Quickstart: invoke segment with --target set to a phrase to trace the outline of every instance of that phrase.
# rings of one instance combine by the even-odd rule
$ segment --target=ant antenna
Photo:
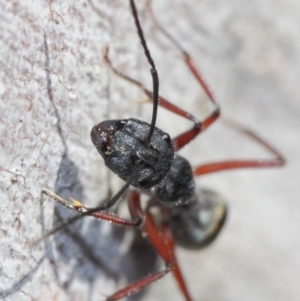
[[[153,133],[156,121],[157,113],[158,102],[159,92],[159,80],[157,71],[155,67],[155,65],[148,48],[147,45],[139,20],[134,0],[130,0],[130,5],[137,29],[138,35],[139,35],[142,46],[144,48],[144,52],[147,58],[149,63],[151,66],[151,72],[153,83],[153,94],[152,98],[153,104],[153,110],[151,123],[150,128],[146,142],[149,142]]]

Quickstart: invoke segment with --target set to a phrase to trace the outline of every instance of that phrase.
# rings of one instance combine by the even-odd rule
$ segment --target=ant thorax
[[[193,175],[192,168],[190,164],[186,159],[182,157],[177,155],[172,163],[170,170],[164,179],[159,184],[154,187],[157,199],[159,203],[164,206],[169,206],[173,207],[190,205],[195,200],[191,197],[194,195],[195,185]]]
[[[164,179],[169,171],[174,158],[174,148],[168,134],[155,127],[152,135],[150,141],[147,141],[150,125],[145,122],[133,118],[129,119],[104,121],[95,126],[91,132],[91,139],[98,151],[104,159],[106,166],[126,182],[130,181],[132,185],[138,188],[145,189],[153,187]]]

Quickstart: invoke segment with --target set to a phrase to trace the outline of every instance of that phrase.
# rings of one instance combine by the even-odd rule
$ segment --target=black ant
[[[159,96],[159,79],[156,69],[141,28],[134,1],[130,0],[130,4],[139,37],[147,59],[151,67],[151,72],[153,83],[153,93],[145,88],[141,83],[122,74],[114,68],[108,56],[108,48],[104,58],[114,73],[142,89],[153,102],[153,109],[152,120],[150,124],[133,118],[120,120],[110,120],[101,122],[92,129],[91,136],[93,143],[109,168],[126,182],[116,195],[94,208],[88,208],[75,199],[69,202],[50,191],[44,188],[42,192],[68,208],[81,213],[55,228],[44,237],[87,215],[121,225],[139,227],[165,262],[165,268],[161,271],[149,275],[123,288],[106,299],[108,301],[115,301],[130,295],[161,278],[168,273],[172,272],[186,301],[192,300],[177,262],[173,246],[177,244],[189,249],[200,249],[211,243],[218,235],[226,219],[227,208],[222,199],[216,193],[206,190],[201,190],[199,194],[195,193],[194,177],[210,173],[228,169],[256,167],[269,167],[280,166],[284,164],[284,158],[271,146],[252,132],[235,124],[232,125],[258,142],[275,155],[275,159],[263,160],[235,160],[212,163],[198,166],[193,169],[187,159],[174,153],[179,150],[187,144],[217,120],[220,114],[220,108],[214,97],[188,53],[162,28],[152,16],[156,24],[166,37],[170,39],[181,52],[188,67],[205,92],[208,98],[215,108],[211,114],[202,122],[198,121],[196,117]],[[158,105],[193,122],[192,128],[171,140],[170,135],[155,127]],[[127,220],[110,213],[104,211],[117,203],[120,198],[131,185],[136,188],[129,192],[128,203],[132,220]],[[150,200],[144,211],[140,203],[140,191],[150,195]],[[160,221],[156,223],[150,210],[153,206],[160,209]]]

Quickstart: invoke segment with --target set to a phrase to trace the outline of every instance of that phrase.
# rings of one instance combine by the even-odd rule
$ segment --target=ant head
[[[91,138],[93,143],[103,158],[107,167],[109,168],[127,183],[131,179],[131,184],[136,187],[143,189],[151,188],[158,183],[165,177],[169,170],[174,157],[174,149],[169,135],[155,127],[150,141],[147,141],[150,125],[137,119],[125,119],[123,120],[110,120],[102,122],[95,126],[91,132]]]

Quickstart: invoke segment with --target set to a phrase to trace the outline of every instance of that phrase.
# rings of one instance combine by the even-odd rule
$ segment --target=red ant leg
[[[164,222],[161,229],[161,233],[163,237],[163,239],[169,250],[171,258],[172,258],[173,266],[172,272],[182,292],[186,299],[187,300],[191,300],[191,298],[188,291],[183,277],[181,271],[177,262],[176,256],[174,250],[174,241],[168,225]]]
[[[166,268],[162,271],[152,274],[141,279],[135,282],[120,290],[111,296],[106,299],[106,301],[115,301],[128,296],[138,291],[148,285],[156,281],[164,276],[171,271],[173,272],[187,301],[191,301],[191,299],[188,292],[176,260],[173,247],[173,241],[171,238],[170,234],[168,234],[166,226],[163,227],[162,232],[159,231],[154,222],[150,213],[151,212],[146,212],[145,215],[143,213],[140,204],[140,200],[138,191],[133,191],[129,197],[129,208],[133,219],[141,218],[144,215],[144,219],[142,226],[146,236],[163,259],[166,263]]]
[[[139,216],[130,220],[125,219],[117,216],[111,213],[100,211],[94,211],[98,208],[89,208],[85,206],[77,200],[70,197],[71,202],[65,200],[61,197],[53,192],[49,190],[44,188],[41,193],[48,196],[62,205],[70,209],[81,213],[81,215],[76,215],[70,218],[65,220],[57,225],[51,230],[34,242],[33,245],[38,243],[53,234],[65,228],[66,226],[71,224],[79,219],[84,215],[91,216],[101,220],[105,220],[117,225],[138,227],[142,224],[143,218]]]
[[[63,229],[67,226],[80,219],[83,215],[90,216],[100,220],[105,220],[117,225],[126,226],[139,227],[142,223],[143,219],[143,215],[134,215],[132,220],[125,219],[117,216],[111,213],[100,211],[94,211],[98,208],[90,208],[83,205],[82,203],[75,199],[70,197],[71,202],[65,200],[61,197],[53,192],[49,190],[44,188],[41,193],[48,196],[59,203],[67,208],[81,213],[81,215],[76,215],[70,218],[65,220],[57,225],[44,235],[35,241],[32,245],[35,245],[53,234]]]
[[[172,139],[174,146],[175,151],[177,151],[183,147],[196,137],[198,134],[202,132],[217,119],[220,115],[220,110],[218,107],[210,116],[201,123],[195,124],[194,127],[187,131]]]
[[[201,129],[195,124],[194,128],[180,135],[173,139],[173,142],[175,146],[175,151],[181,148],[187,144],[193,139],[201,132],[202,132],[209,126],[219,117],[220,113],[220,108],[209,87],[205,81],[201,74],[197,68],[195,63],[191,57],[171,35],[161,26],[154,15],[149,0],[147,3],[148,9],[157,28],[173,43],[183,56],[188,67],[194,76],[205,92],[209,99],[216,107],[212,114],[201,123]]]
[[[165,270],[154,274],[139,280],[120,290],[111,296],[106,299],[105,301],[115,301],[129,296],[134,293],[138,292],[141,289],[158,280],[168,273],[171,270],[168,266]]]
[[[251,138],[263,146],[273,154],[275,155],[275,158],[271,159],[242,160],[231,160],[212,163],[205,164],[194,168],[193,174],[196,176],[219,171],[224,170],[242,168],[252,168],[275,167],[285,165],[285,161],[281,154],[265,141],[256,134],[247,128],[243,127],[232,121],[227,120],[227,122],[230,126],[235,128]]]
[[[93,212],[87,216],[91,216],[97,219],[104,220],[111,222],[118,225],[129,226],[139,226],[141,223],[141,217],[132,219],[134,220],[129,220],[119,217],[114,214],[106,212],[100,211],[96,211],[98,212]],[[70,196],[71,202],[67,201],[58,195],[53,192],[49,190],[44,188],[42,191],[42,193],[48,196],[62,205],[71,210],[77,211],[81,213],[84,213],[93,209],[85,206],[79,201],[71,197]]]
[[[157,28],[172,42],[181,53],[182,54],[184,58],[186,63],[198,82],[199,82],[202,87],[212,103],[213,103],[218,107],[219,107],[217,102],[214,97],[213,94],[201,74],[196,67],[194,62],[192,58],[190,56],[181,46],[167,31],[163,28],[157,20],[154,14],[150,4],[151,1],[147,0],[147,6],[151,16]]]

